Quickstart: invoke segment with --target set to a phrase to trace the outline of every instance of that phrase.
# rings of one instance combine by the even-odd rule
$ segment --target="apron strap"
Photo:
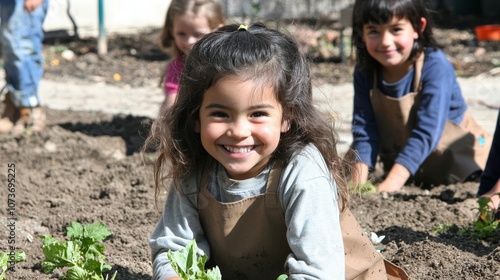
[[[420,91],[422,84],[420,80],[421,78],[421,74],[423,66],[424,58],[425,56],[423,51],[419,56],[415,62],[414,67],[415,65],[415,73],[413,83],[413,92],[420,92]],[[373,84],[373,89],[377,88],[377,75],[376,71],[374,71]]]
[[[278,195],[277,191],[281,177],[283,168],[280,163],[276,161],[270,171],[267,181],[266,193],[265,198],[265,202],[266,208],[277,208],[281,209],[281,205],[279,202]],[[284,215],[283,211],[279,212]]]
[[[270,208],[272,209],[277,208],[281,209],[281,205],[279,202],[277,191],[282,173],[282,168],[280,163],[275,162],[269,173],[268,178],[266,184],[266,189],[265,202],[266,208]],[[186,194],[193,205],[197,206],[197,202],[193,200],[196,194],[203,188],[207,188],[209,183],[210,174],[213,169],[214,164],[208,164],[204,170],[201,177],[199,190],[197,192]],[[279,211],[283,214],[284,216],[283,211]]]
[[[421,75],[423,66],[424,58],[425,57],[424,52],[422,52],[417,59],[415,63],[415,74],[413,84],[413,92],[415,92],[419,93],[421,89],[422,85],[421,80]]]

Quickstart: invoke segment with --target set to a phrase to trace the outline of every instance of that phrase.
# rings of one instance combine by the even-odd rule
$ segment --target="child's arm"
[[[415,124],[405,145],[394,161],[409,170],[411,174],[415,174],[420,166],[436,148],[442,136],[446,124],[449,120],[459,125],[467,106],[462,96],[460,86],[456,79],[455,70],[442,51],[432,51],[428,50],[426,54],[425,62],[422,71],[422,89],[420,93],[419,106],[416,112]]]
[[[369,166],[362,162],[356,162],[353,167],[352,170],[351,175],[354,185],[357,185],[365,183],[368,179],[369,171]]]
[[[167,106],[169,109],[175,102],[178,94],[180,78],[184,64],[181,58],[177,58],[171,62],[168,66],[165,73],[165,81],[164,85],[165,95],[165,99],[162,106]]]
[[[204,254],[209,255],[209,245],[205,238],[198,216],[198,209],[195,208],[186,196],[180,195],[173,185],[171,185],[168,192],[162,216],[159,221],[149,240],[152,256],[153,280],[178,279],[173,277],[178,276],[172,267],[167,256],[169,250],[175,251],[182,250],[191,240],[196,239],[200,254]],[[193,180],[188,183],[191,188],[195,187],[196,182]]]
[[[356,67],[354,74],[354,92],[353,109],[352,130],[353,140],[352,147],[355,152],[357,164],[354,171],[358,173],[358,175],[353,174],[353,176],[358,176],[352,180],[359,180],[359,183],[363,183],[367,181],[369,168],[374,168],[377,160],[379,145],[377,126],[370,98],[370,90],[373,86],[373,80],[364,74]]]
[[[285,220],[287,227],[287,239],[292,253],[287,257],[285,265],[288,271],[289,279],[345,279],[345,259],[342,235],[340,227],[340,217],[336,185],[330,177],[324,162],[320,163],[309,157],[297,156],[283,171],[282,178],[283,185],[280,186],[279,193],[280,200],[285,214]],[[314,157],[322,157],[316,149]]]
[[[387,176],[383,182],[378,185],[377,190],[379,192],[394,192],[399,191],[403,187],[405,183],[409,178],[411,174],[410,174],[409,170],[402,165],[397,163],[395,163],[389,172]]]
[[[177,93],[170,93],[165,96],[165,99],[162,105],[162,106],[166,106],[167,108],[171,108],[174,104],[177,98]]]

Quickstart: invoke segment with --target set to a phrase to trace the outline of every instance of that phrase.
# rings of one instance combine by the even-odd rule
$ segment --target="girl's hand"
[[[362,184],[366,182],[368,178],[369,170],[368,166],[364,163],[360,162],[356,162],[353,167],[352,170],[351,174],[353,184],[356,185]]]
[[[167,278],[164,280],[182,280],[182,278],[178,276],[175,276]]]
[[[395,163],[388,174],[386,178],[377,188],[377,192],[396,192],[400,191],[410,176],[410,172],[403,166],[397,163]]]
[[[31,12],[40,6],[43,0],[25,0],[24,4],[24,8],[29,12]]]
[[[488,197],[493,201],[488,205],[493,209],[498,209],[500,205],[500,179],[499,179],[492,189],[488,192],[482,195],[482,197]]]

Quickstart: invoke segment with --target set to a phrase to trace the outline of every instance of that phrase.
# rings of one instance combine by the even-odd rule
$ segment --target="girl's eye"
[[[210,113],[210,116],[217,118],[226,118],[228,115],[226,113],[220,112],[214,112]]]
[[[259,112],[255,112],[250,115],[255,118],[268,116],[268,114],[267,113],[262,111],[257,111]]]
[[[366,34],[372,36],[379,34],[378,30],[374,28],[367,28],[365,31]]]

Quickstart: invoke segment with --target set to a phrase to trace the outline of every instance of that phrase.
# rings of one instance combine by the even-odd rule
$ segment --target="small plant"
[[[488,197],[481,197],[477,199],[478,207],[473,209],[478,210],[478,219],[473,222],[472,227],[463,229],[459,231],[459,234],[467,234],[470,238],[474,239],[483,240],[488,239],[499,226],[500,220],[496,219],[495,216],[498,211],[499,210],[491,209],[489,205],[492,200]],[[500,196],[500,194],[495,194]]]
[[[348,184],[349,190],[350,188],[351,193],[364,194],[374,194],[377,192],[377,188],[374,184],[369,181],[366,182],[361,184],[355,185],[351,180]]]
[[[448,232],[452,226],[450,223],[444,223],[446,224],[441,224],[433,227],[432,230],[435,233],[439,235],[440,234],[444,234]]]
[[[217,266],[212,269],[205,270],[205,264],[207,260],[207,255],[202,255],[198,256],[197,254],[198,248],[195,240],[192,241],[186,245],[186,247],[179,251],[173,251],[169,250],[167,254],[173,268],[179,276],[184,280],[221,280],[222,278],[219,268]]]
[[[51,273],[57,268],[69,268],[66,272],[64,280],[108,280],[108,275],[104,279],[103,274],[111,269],[110,265],[106,264],[104,255],[105,247],[102,241],[112,234],[103,223],[96,223],[84,225],[77,222],[72,222],[71,227],[67,227],[67,236],[71,241],[60,241],[49,235],[38,236],[43,239],[43,252],[45,256],[45,260],[41,263],[45,273]],[[116,271],[110,280],[114,280],[117,273]]]
[[[221,280],[222,278],[221,272],[217,266],[211,269],[205,270],[205,264],[207,260],[207,255],[202,255],[198,256],[197,254],[198,248],[195,240],[191,240],[186,246],[186,247],[179,251],[174,251],[168,250],[167,256],[173,268],[179,276],[184,280]],[[288,279],[288,275],[282,274],[276,280],[284,280]]]
[[[18,252],[6,252],[0,253],[0,280],[1,280],[5,279],[7,270],[13,265],[13,261],[15,263],[23,262],[26,258],[26,254],[24,252],[20,251]],[[14,255],[13,260],[12,259],[11,255]]]

